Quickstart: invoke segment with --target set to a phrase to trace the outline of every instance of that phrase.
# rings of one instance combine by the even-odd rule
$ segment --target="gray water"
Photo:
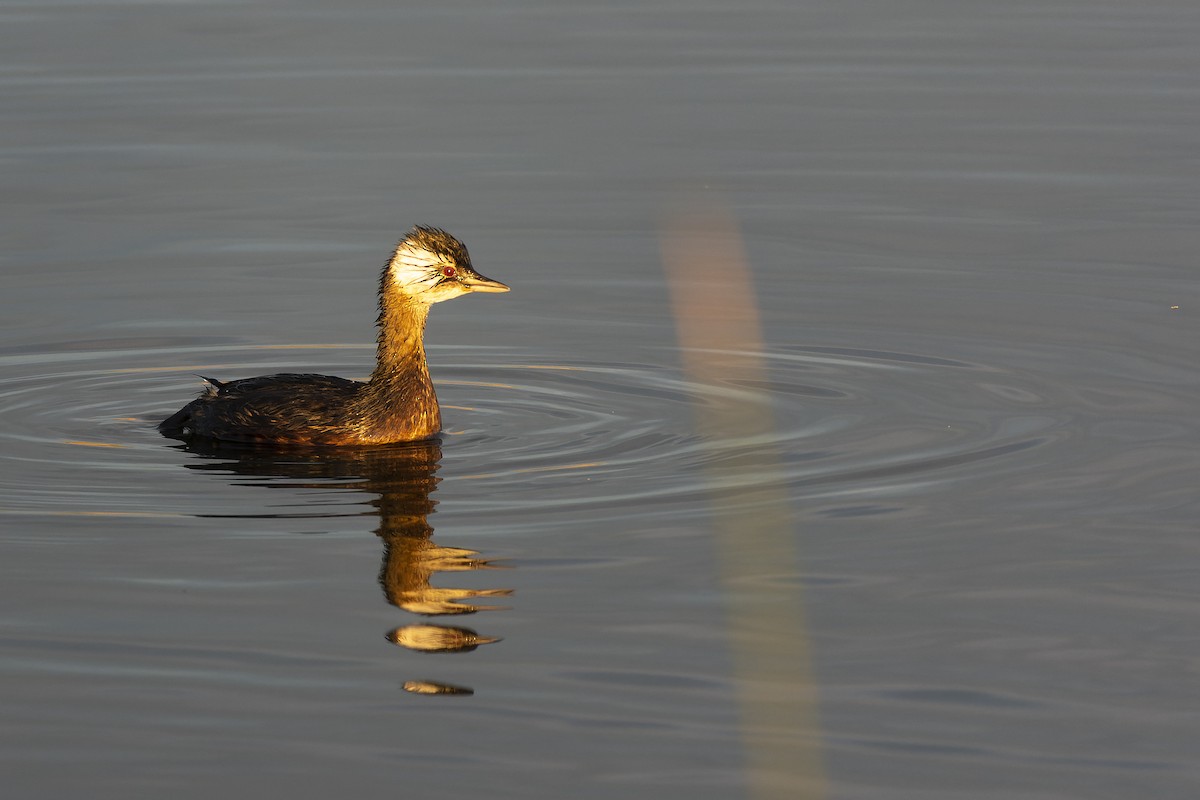
[[[0,300],[0,766],[6,796],[669,798],[1193,798],[1200,792],[1200,572],[1196,222],[1200,204],[1200,5],[1179,2],[545,3],[238,2],[38,2],[0,2],[3,291]],[[512,285],[512,294],[469,297],[435,307],[426,339],[447,427],[440,445],[329,454],[216,452],[160,438],[152,425],[196,394],[196,372],[230,378],[287,370],[361,377],[371,370],[375,276],[395,240],[416,221],[445,227],[466,241],[481,272]],[[682,238],[709,252],[745,252],[762,342],[689,351],[663,255]],[[729,228],[670,222],[697,204],[729,215]]]

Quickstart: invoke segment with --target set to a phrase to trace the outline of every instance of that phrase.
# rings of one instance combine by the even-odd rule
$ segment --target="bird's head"
[[[430,304],[450,299],[471,292],[508,292],[507,285],[483,276],[474,270],[466,247],[457,239],[441,229],[416,225],[397,245],[389,265],[388,275],[396,288],[419,302]]]

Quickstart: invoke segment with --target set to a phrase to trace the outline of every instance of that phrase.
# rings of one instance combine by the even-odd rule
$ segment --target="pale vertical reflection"
[[[728,604],[729,634],[733,655],[750,795],[757,800],[822,798],[827,794],[821,757],[816,685],[813,680],[803,612],[795,525],[776,449],[770,445],[773,419],[762,355],[762,340],[752,279],[736,225],[724,210],[707,205],[673,215],[664,227],[662,251],[687,378],[705,388],[695,404],[694,420],[699,433],[713,445],[706,472],[723,586]]]

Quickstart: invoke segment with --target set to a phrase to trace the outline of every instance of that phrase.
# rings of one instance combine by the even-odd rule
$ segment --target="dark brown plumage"
[[[429,439],[441,430],[440,410],[426,364],[423,335],[430,305],[473,291],[504,292],[509,288],[474,271],[465,245],[443,230],[417,225],[397,245],[380,278],[376,367],[367,382],[313,374],[280,374],[223,382],[208,378],[206,392],[157,426],[164,435],[176,438],[204,437],[223,441],[257,443],[331,445],[381,444]]]

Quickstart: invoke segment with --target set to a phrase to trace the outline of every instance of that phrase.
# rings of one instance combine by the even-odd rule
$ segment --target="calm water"
[[[382,2],[39,2],[0,2],[4,254],[0,354],[0,771],[11,797],[281,796],[600,798],[1193,798],[1200,792],[1200,538],[1196,257],[1200,249],[1200,6],[1190,2],[894,3],[443,4],[425,9]],[[463,298],[434,308],[427,339],[447,428],[441,444],[331,453],[207,451],[160,438],[152,425],[198,391],[197,371],[228,379],[275,371],[370,372],[375,275],[397,237],[414,221],[440,225],[464,238],[482,272],[514,286],[512,294]],[[744,252],[761,341],[725,338]],[[733,226],[669,222],[696,202],[728,210]],[[711,256],[718,274],[663,260],[678,249]],[[681,299],[690,286],[716,288],[716,305],[691,307]],[[688,345],[687,326],[714,340]]]

